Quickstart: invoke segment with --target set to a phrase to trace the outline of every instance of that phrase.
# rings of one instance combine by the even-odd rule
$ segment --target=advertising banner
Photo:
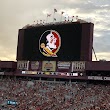
[[[17,69],[24,70],[28,70],[29,66],[29,61],[17,61]]]
[[[37,71],[22,71],[22,74],[37,74]]]
[[[0,75],[4,75],[4,72],[0,72]]]
[[[56,71],[56,61],[42,61],[42,71],[47,71],[45,72],[52,71]]]
[[[57,71],[60,71],[69,72],[71,68],[71,62],[63,61],[58,61],[57,64]]]
[[[83,61],[76,61],[72,62],[72,72],[75,71],[84,71],[85,69],[85,62]]]
[[[58,74],[56,75],[67,76],[67,74],[63,72],[58,72]]]
[[[30,69],[33,70],[39,71],[41,68],[41,62],[39,61],[31,61],[30,64]]]
[[[88,76],[88,80],[99,80],[110,81],[110,77],[98,76]]]
[[[110,81],[110,77],[104,77],[104,80],[109,81]]]
[[[93,80],[103,80],[103,77],[101,76],[88,76],[88,79]]]

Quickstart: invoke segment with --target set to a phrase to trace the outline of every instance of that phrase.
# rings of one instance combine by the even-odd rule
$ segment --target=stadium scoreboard
[[[36,26],[32,26],[25,29],[19,29],[18,39],[17,52],[17,58],[16,56],[17,61],[23,60],[30,61],[70,61],[91,61],[92,59],[92,53],[93,35],[93,26],[95,26],[91,23],[82,23],[74,22],[72,23],[65,23],[53,24]]]

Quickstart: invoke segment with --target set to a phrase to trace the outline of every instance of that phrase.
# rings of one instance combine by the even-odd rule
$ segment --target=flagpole
[[[54,19],[55,11],[53,14],[53,22],[54,24]]]
[[[68,17],[68,23],[69,21],[69,15]]]
[[[76,21],[78,21],[78,16],[76,16]]]
[[[55,11],[56,13],[57,11],[58,10],[54,8],[53,19],[53,24],[54,22]]]
[[[46,22],[47,24],[48,19],[48,15],[47,13]]]
[[[52,16],[50,15],[52,14],[47,14],[46,23],[48,23],[48,17]]]
[[[62,13],[61,15],[61,23],[62,21]]]
[[[74,16],[72,16],[72,23],[74,20]]]
[[[62,20],[62,16],[64,12],[62,10],[61,15],[61,22]]]
[[[65,23],[66,21],[66,16],[65,18]]]

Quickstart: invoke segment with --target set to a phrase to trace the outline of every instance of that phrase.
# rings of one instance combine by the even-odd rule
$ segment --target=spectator
[[[103,110],[110,110],[110,85],[104,85],[100,84],[94,85],[96,84],[90,84],[79,82],[73,82],[69,83],[54,81],[44,81],[25,79],[25,80],[21,78],[21,79],[16,78],[16,80],[13,78],[2,78],[4,79],[0,80],[0,110]],[[10,104],[11,105],[7,105],[7,101],[10,100],[17,102],[17,106]]]

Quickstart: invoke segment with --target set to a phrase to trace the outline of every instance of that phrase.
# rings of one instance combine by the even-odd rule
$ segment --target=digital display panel
[[[51,61],[78,61],[80,60],[81,48],[82,30],[82,25],[79,23],[73,23],[68,24],[64,24],[52,25],[42,26],[34,27],[29,29],[25,29],[24,32],[23,50],[22,57],[23,60],[36,61],[50,60]]]
[[[17,102],[12,100],[8,100],[7,103],[7,105],[17,105]]]

